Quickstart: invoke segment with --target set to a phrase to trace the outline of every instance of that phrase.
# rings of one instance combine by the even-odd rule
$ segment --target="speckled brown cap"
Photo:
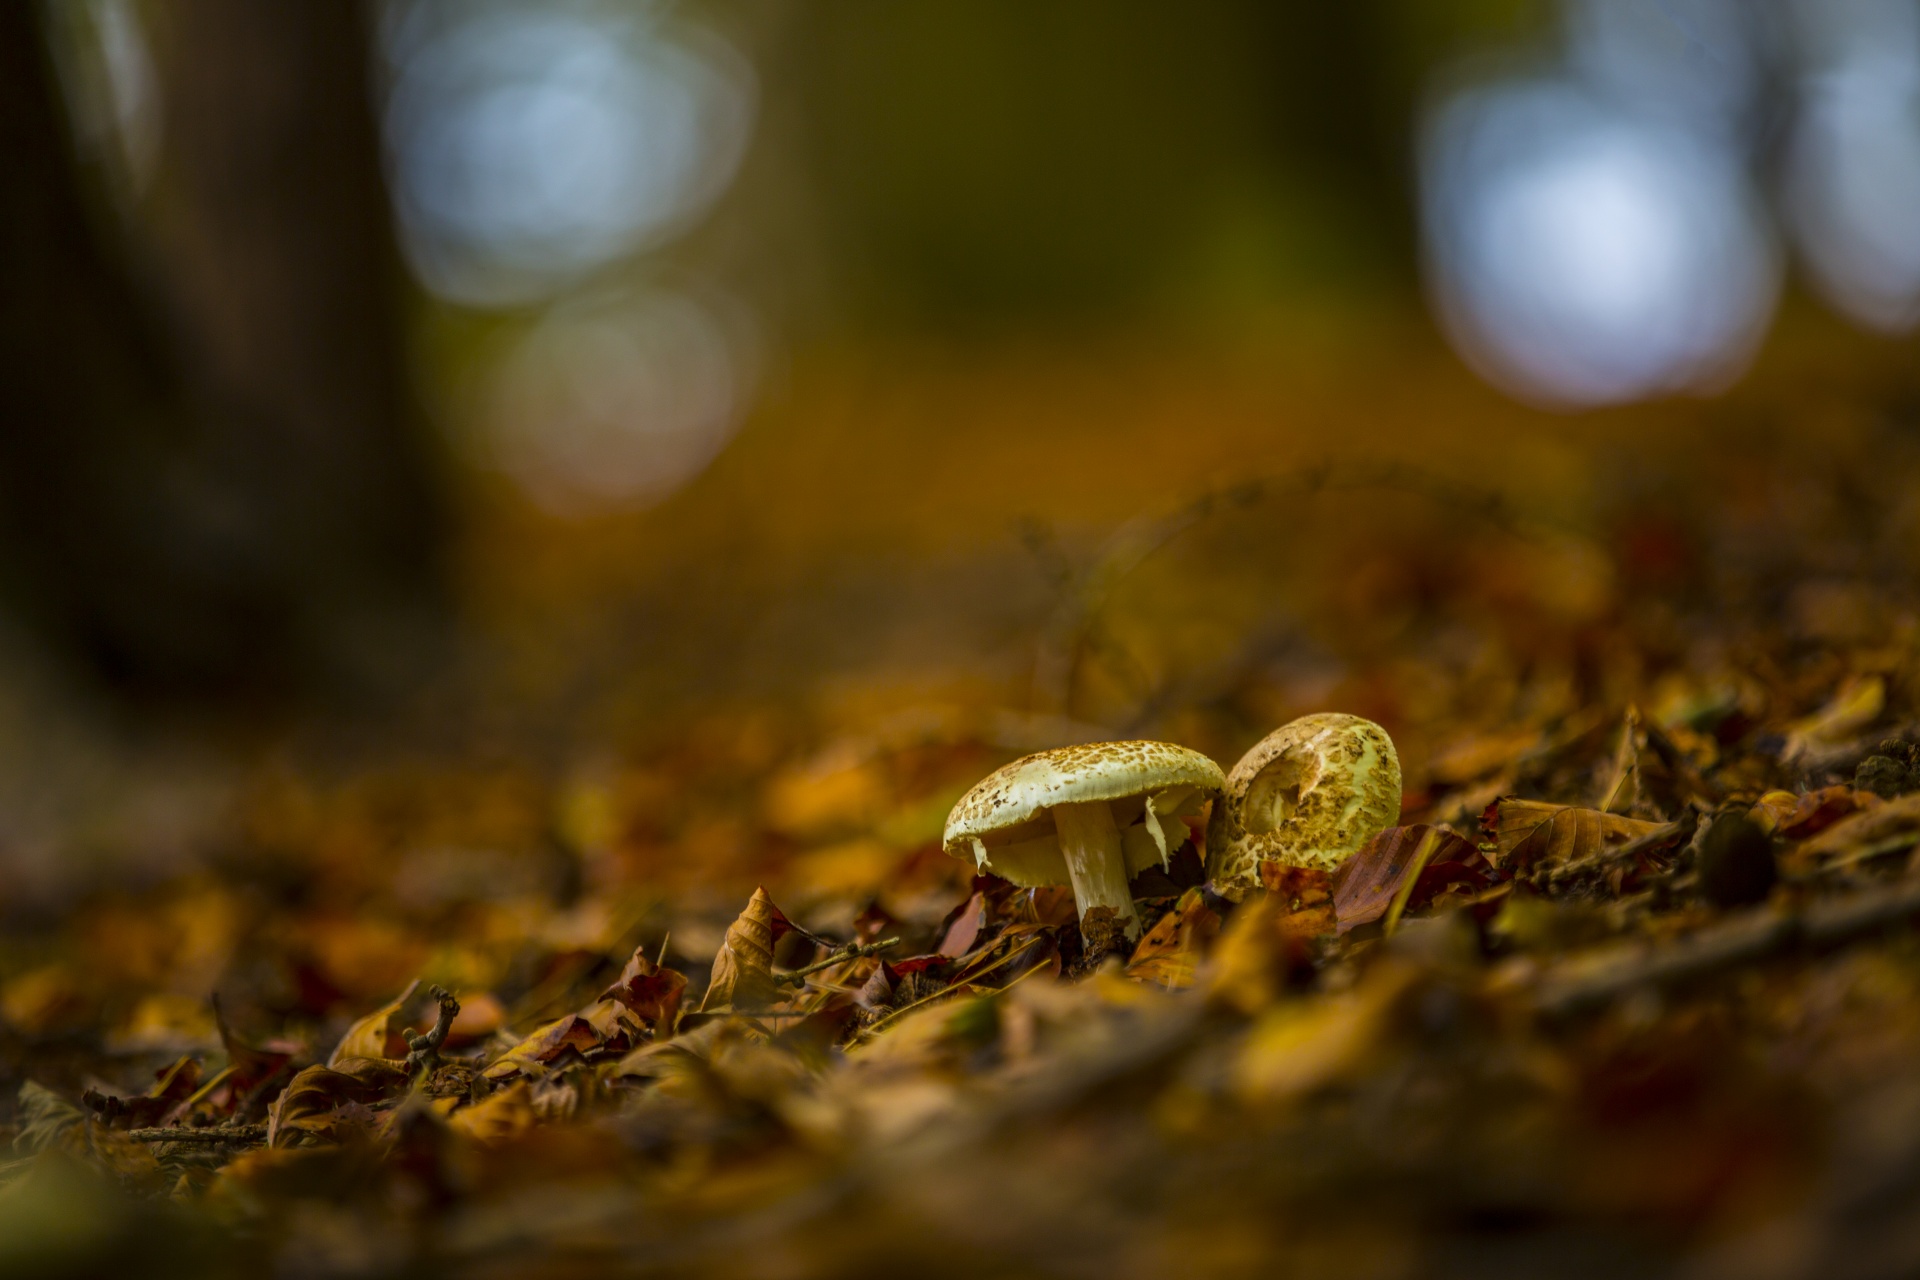
[[[1197,751],[1171,744],[1151,741],[1119,741],[1062,747],[1024,757],[991,773],[963,796],[950,813],[943,838],[944,851],[955,857],[974,857],[973,842],[1041,818],[1049,807],[1063,803],[1124,799],[1184,786],[1217,795],[1225,780],[1217,763]]]
[[[1259,863],[1265,860],[1331,871],[1380,831],[1397,822],[1401,801],[1401,772],[1395,747],[1384,728],[1368,720],[1341,713],[1322,713],[1299,718],[1268,735],[1245,754],[1226,777],[1224,802],[1216,806],[1208,833],[1207,870],[1216,890],[1236,901],[1259,884]]]

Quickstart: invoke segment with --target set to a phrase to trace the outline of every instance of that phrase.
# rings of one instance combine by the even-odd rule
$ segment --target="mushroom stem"
[[[1140,926],[1124,865],[1121,837],[1107,801],[1058,803],[1050,809],[1082,921],[1096,907],[1110,908],[1129,942],[1139,938]]]

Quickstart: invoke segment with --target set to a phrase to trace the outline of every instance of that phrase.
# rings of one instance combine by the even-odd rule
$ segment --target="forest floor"
[[[1313,383],[1228,361],[1143,366],[1093,352],[1073,374],[1021,365],[810,374],[695,488],[644,519],[580,531],[504,514],[475,534],[468,561],[474,640],[449,677],[370,726],[293,725],[271,745],[83,727],[17,690],[0,703],[11,807],[0,876],[0,1274],[564,1275],[1895,1276],[1920,1271],[1920,439],[1920,403],[1900,360],[1872,365],[1812,342],[1726,399],[1542,426],[1419,356],[1374,388],[1357,358]],[[1272,727],[1327,708],[1372,717],[1392,731],[1406,775],[1400,820],[1332,875],[1277,867],[1237,906],[1211,890],[1194,843],[1133,883],[1147,929],[1136,948],[1090,963],[1067,889],[1017,889],[940,850],[951,804],[990,770],[1029,751],[1098,738],[1160,737],[1231,763]]]

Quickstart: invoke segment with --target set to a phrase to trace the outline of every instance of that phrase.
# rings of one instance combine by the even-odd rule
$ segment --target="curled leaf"
[[[406,1072],[383,1059],[348,1058],[338,1060],[335,1066],[311,1066],[299,1072],[269,1110],[267,1143],[273,1147],[340,1141],[371,1126],[371,1107],[404,1094],[411,1083]]]
[[[687,982],[684,974],[653,964],[642,947],[636,950],[617,980],[599,998],[603,1001],[615,1001],[632,1012],[650,1027],[658,1038],[670,1036],[674,1032]]]
[[[569,1053],[581,1056],[603,1047],[607,1038],[588,1018],[575,1014],[569,1014],[540,1028],[520,1042],[484,1071],[485,1078],[495,1082],[505,1082],[525,1077],[538,1078],[544,1076],[551,1067]]]
[[[403,1059],[409,1051],[405,1036],[406,1025],[401,1013],[420,985],[415,980],[395,1000],[352,1024],[329,1057],[327,1065],[331,1067],[348,1058],[383,1059]]]
[[[763,1009],[773,1002],[779,992],[772,975],[773,946],[789,931],[813,938],[786,918],[763,888],[757,888],[748,904],[728,929],[713,965],[712,976],[698,1011],[702,1013]]]

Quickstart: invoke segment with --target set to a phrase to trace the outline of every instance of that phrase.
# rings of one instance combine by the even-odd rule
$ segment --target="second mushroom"
[[[1369,720],[1340,712],[1304,716],[1274,731],[1248,751],[1227,776],[1222,804],[1215,808],[1208,834],[1207,868],[1211,882],[1221,894],[1236,902],[1261,884],[1259,866],[1262,861],[1331,871],[1397,819],[1402,802],[1400,765],[1394,744],[1384,728]]]

